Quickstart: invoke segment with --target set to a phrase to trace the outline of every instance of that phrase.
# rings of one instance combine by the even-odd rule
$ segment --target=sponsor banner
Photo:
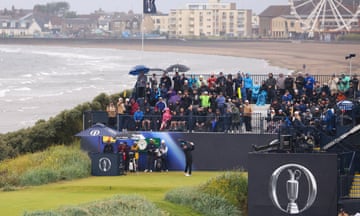
[[[91,155],[90,153],[91,163],[91,174],[95,176],[114,176],[119,175],[123,173],[123,167],[120,166],[120,160],[121,158],[119,154],[99,153],[92,153]]]
[[[304,154],[266,153],[268,154],[256,153],[249,153],[248,174],[249,178],[248,193],[248,208],[250,216],[255,215],[310,215],[325,216],[337,214],[337,154]]]
[[[139,170],[144,169],[146,162],[146,152],[142,148],[146,148],[147,143],[150,138],[152,138],[156,141],[165,140],[168,147],[168,165],[170,170],[180,170],[184,169],[185,163],[184,155],[180,145],[180,140],[191,141],[195,143],[195,150],[192,152],[193,156],[193,170],[218,170],[247,169],[248,163],[248,153],[252,151],[252,145],[265,145],[277,138],[276,135],[266,134],[261,135],[257,134],[235,134],[213,133],[190,133],[168,132],[136,132],[135,136],[129,139],[119,138],[113,145],[115,152],[120,142],[126,141],[130,147],[136,140],[141,147],[139,162]],[[86,151],[91,152],[98,152],[99,150],[98,137],[81,137],[81,148]],[[102,152],[105,145],[101,143],[100,148],[100,152]]]

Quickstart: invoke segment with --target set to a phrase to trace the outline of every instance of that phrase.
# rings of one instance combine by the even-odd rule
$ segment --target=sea
[[[278,73],[289,73],[288,69],[271,66],[266,60],[224,56],[191,54],[171,52],[151,52],[140,50],[125,50],[105,48],[83,48],[63,46],[15,45],[0,45],[0,120],[0,133],[5,133],[32,126],[39,120],[47,120],[51,117],[54,117],[62,111],[72,109],[77,105],[90,101],[100,93],[113,94],[133,87],[137,76],[129,75],[129,71],[136,65],[144,65],[150,68],[157,68],[164,69],[173,64],[184,64],[191,69],[185,74],[206,74],[224,72],[224,74],[235,74],[239,71],[257,74],[264,74],[269,72]]]

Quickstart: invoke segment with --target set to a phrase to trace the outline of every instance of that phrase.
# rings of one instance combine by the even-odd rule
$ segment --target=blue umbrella
[[[98,123],[92,126],[92,127],[82,131],[76,134],[75,136],[84,137],[98,137],[99,139],[98,143],[99,147],[99,153],[100,151],[100,141],[102,136],[106,136],[115,137],[121,134],[119,132],[100,123]]]
[[[145,74],[149,72],[150,70],[151,69],[143,65],[137,65],[131,69],[129,73],[131,75],[138,75],[142,72],[146,73]]]

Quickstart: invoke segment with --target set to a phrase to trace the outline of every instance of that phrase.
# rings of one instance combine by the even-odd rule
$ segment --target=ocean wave
[[[7,92],[10,92],[10,89],[2,89],[4,90],[0,90],[0,97],[5,97]]]
[[[15,91],[31,91],[31,88],[27,87],[22,87],[13,89]]]
[[[31,53],[33,54],[49,56],[53,57],[57,57],[62,58],[75,60],[73,59],[85,59],[94,60],[101,59],[101,58],[93,56],[81,54],[67,52],[63,52],[45,51],[32,51]]]
[[[45,94],[39,95],[37,96],[41,98],[46,97],[51,97],[64,95],[64,92],[57,92],[59,93],[55,93]]]
[[[0,48],[0,52],[5,53],[20,53],[22,50],[19,48]]]
[[[21,77],[28,78],[33,77],[33,74],[27,73],[29,74],[25,74],[21,75]]]

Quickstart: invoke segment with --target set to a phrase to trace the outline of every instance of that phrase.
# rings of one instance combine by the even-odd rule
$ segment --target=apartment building
[[[169,29],[169,15],[167,14],[155,14],[157,15],[152,15],[151,17],[153,21],[154,28],[153,31],[162,35],[168,35]]]
[[[236,38],[251,37],[252,33],[252,11],[250,10],[236,8],[236,3],[223,3],[218,0],[210,0],[206,3],[188,3],[184,9],[171,9],[169,16],[169,36],[175,38],[189,37],[198,38],[204,37],[208,38],[215,37]]]

